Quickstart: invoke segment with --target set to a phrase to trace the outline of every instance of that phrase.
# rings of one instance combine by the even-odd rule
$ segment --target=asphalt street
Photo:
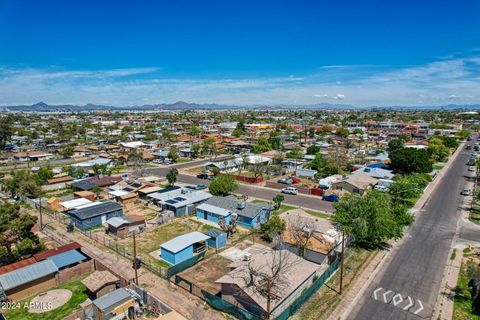
[[[348,319],[373,320],[377,319],[388,320],[429,318],[439,292],[443,274],[454,235],[464,198],[460,193],[466,184],[467,178],[470,174],[467,169],[468,152],[461,151],[430,196],[418,215],[414,224],[408,231],[403,242],[392,252],[382,269],[375,277],[363,296],[349,315]]]
[[[333,213],[334,209],[332,203],[320,199],[320,197],[307,196],[299,194],[297,195],[290,195],[284,194],[285,199],[283,203],[291,205],[299,206],[303,208],[327,212]],[[274,196],[280,193],[281,191],[263,187],[244,184],[239,184],[239,187],[236,192],[237,194],[248,195],[246,196],[271,201]],[[205,160],[203,161],[198,161],[194,163],[185,163],[177,164],[166,167],[161,167],[148,169],[149,174],[153,174],[161,176],[165,176],[168,171],[171,167],[175,167],[178,169],[183,169],[195,166],[200,166],[209,161]],[[194,176],[183,174],[178,174],[177,181],[181,183],[185,183],[194,185],[199,184],[209,184],[209,180],[199,179]]]

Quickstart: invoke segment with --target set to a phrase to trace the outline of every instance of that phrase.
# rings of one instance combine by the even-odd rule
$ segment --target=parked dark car
[[[200,179],[209,179],[209,175],[205,173],[200,173],[202,174],[198,174],[196,177]]]
[[[204,184],[198,184],[195,186],[195,190],[203,190],[207,188],[208,188],[208,186]]]
[[[323,195],[322,200],[332,202],[337,202],[339,199],[338,195],[334,194],[330,194],[332,195],[324,196]]]

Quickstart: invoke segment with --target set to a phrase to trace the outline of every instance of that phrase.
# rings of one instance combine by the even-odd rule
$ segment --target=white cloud
[[[41,101],[53,104],[70,103],[74,104],[99,103],[118,105],[130,105],[148,103],[172,102],[180,100],[193,101],[201,103],[218,103],[246,105],[253,104],[288,104],[292,103],[305,104],[326,100],[348,100],[349,104],[367,106],[403,105],[408,106],[421,104],[438,105],[446,103],[480,103],[480,56],[437,61],[423,65],[394,69],[385,67],[371,66],[354,67],[350,66],[323,66],[321,72],[299,76],[293,74],[282,77],[231,79],[178,79],[164,77],[160,68],[138,68],[89,71],[85,70],[73,70],[0,67],[0,105],[29,104]]]

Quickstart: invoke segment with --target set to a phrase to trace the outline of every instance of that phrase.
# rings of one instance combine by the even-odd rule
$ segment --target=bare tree
[[[269,258],[253,259],[251,260],[243,266],[244,270],[240,273],[245,286],[245,287],[253,289],[259,295],[266,299],[266,310],[265,319],[270,319],[272,306],[273,301],[280,301],[289,285],[289,278],[287,274],[300,260],[301,258],[293,254],[287,250],[271,250]]]

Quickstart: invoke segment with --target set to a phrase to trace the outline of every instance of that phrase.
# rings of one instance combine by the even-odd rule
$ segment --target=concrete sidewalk
[[[392,241],[390,243],[393,247],[388,251],[384,250],[378,252],[356,279],[352,283],[339,304],[327,319],[332,320],[346,319],[349,315],[353,308],[364,294],[367,289],[384,264],[388,262],[391,251],[392,252],[399,248],[408,235],[409,229],[407,229],[402,239],[396,242]],[[464,143],[462,143],[450,158],[447,163],[438,173],[434,181],[431,182],[425,190],[423,194],[411,210],[412,214],[416,215],[421,214],[421,209],[428,201],[432,193],[440,183],[445,174],[455,160],[461,153],[464,147]]]

